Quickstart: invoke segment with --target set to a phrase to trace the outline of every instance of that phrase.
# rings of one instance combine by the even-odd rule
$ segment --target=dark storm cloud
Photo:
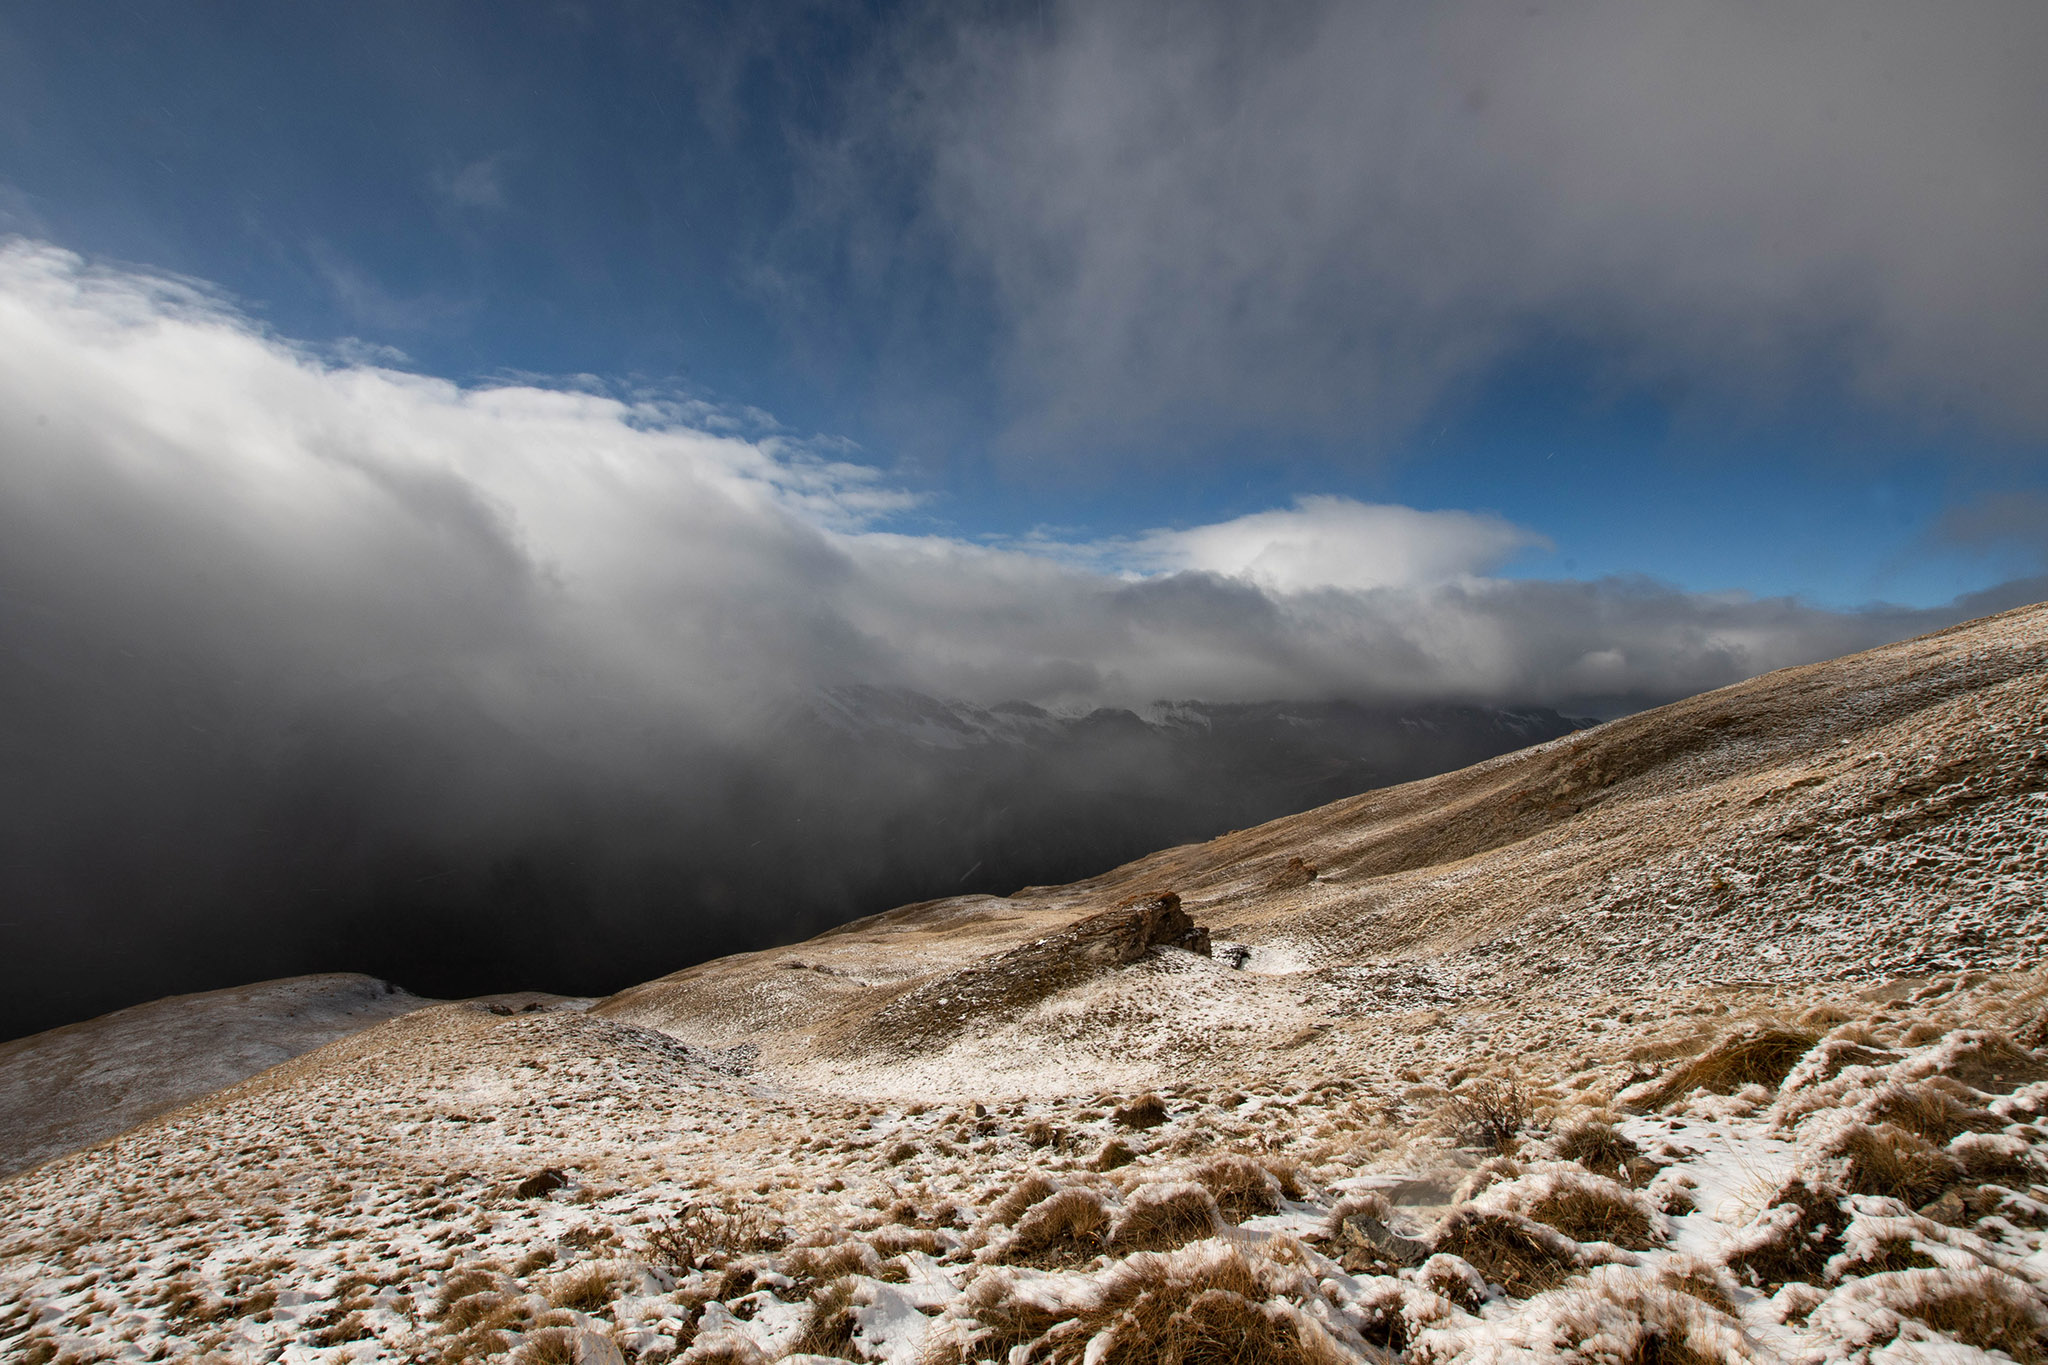
[[[2048,424],[2048,159],[2040,155],[2048,118],[2048,9],[2027,0],[1934,6],[1909,0],[1534,4],[1197,3],[1058,3],[1012,11],[1013,20],[937,24],[896,79],[887,127],[848,135],[845,164],[882,164],[876,145],[909,151],[926,225],[947,242],[964,277],[986,281],[1000,318],[1020,441],[1035,451],[1228,430],[1399,429],[1461,382],[1528,347],[1564,337],[1600,348],[1621,382],[1679,379],[1698,390],[1766,399],[1815,384],[1930,420],[1954,413],[2033,437]]]
[[[1624,709],[1954,620],[1957,611],[1830,613],[1791,602],[1688,595],[1650,583],[1525,583],[1493,575],[1533,535],[1494,518],[1317,499],[1228,523],[1104,544],[997,548],[875,529],[908,500],[824,445],[726,435],[728,416],[686,406],[529,386],[474,388],[321,357],[262,331],[191,284],[89,266],[58,250],[18,241],[0,249],[0,909],[16,975],[0,1031],[58,1022],[153,994],[300,970],[366,967],[439,992],[541,984],[600,990],[955,885],[929,880],[961,827],[1000,846],[1002,793],[969,810],[918,767],[829,761],[802,717],[818,687],[877,682],[989,702],[1014,697],[1079,707],[1156,698],[1427,698]]]

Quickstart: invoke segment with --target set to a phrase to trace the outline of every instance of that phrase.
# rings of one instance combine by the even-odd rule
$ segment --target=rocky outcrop
[[[1131,897],[1113,908],[1081,919],[1059,931],[908,989],[876,1012],[854,1033],[853,1041],[863,1047],[881,1046],[904,1052],[942,1044],[969,1023],[1015,1015],[1048,997],[1098,975],[1133,963],[1159,948],[1212,956],[1210,932],[1183,911],[1178,894],[1166,891]]]

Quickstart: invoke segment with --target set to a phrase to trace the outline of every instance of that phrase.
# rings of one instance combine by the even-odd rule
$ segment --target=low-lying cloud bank
[[[30,989],[0,1022],[8,1033],[166,990],[262,972],[412,961],[562,961],[573,985],[673,969],[672,953],[750,947],[868,906],[848,887],[900,886],[845,859],[879,856],[847,830],[796,830],[808,809],[826,823],[859,774],[813,772],[789,718],[819,688],[867,682],[986,702],[1014,698],[1073,708],[1174,697],[1470,700],[1613,712],[1879,642],[2040,595],[2026,583],[1941,611],[1826,612],[1791,601],[1689,595],[1649,582],[1527,582],[1489,575],[1536,536],[1495,518],[1316,499],[1231,523],[1090,546],[994,548],[900,530],[914,499],[817,444],[739,434],[717,413],[670,402],[519,385],[474,388],[340,361],[272,335],[195,287],[17,241],[0,250],[0,890]],[[880,786],[859,803],[883,814],[915,795]]]

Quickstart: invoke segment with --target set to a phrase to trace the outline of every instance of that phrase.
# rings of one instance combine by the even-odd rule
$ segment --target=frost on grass
[[[933,1365],[963,1365],[974,1360],[1003,1359],[1018,1365],[1148,1365],[1152,1362],[1244,1361],[1272,1365],[1338,1365],[1360,1359],[1366,1344],[1308,1272],[1215,1241],[1204,1241],[1169,1253],[1142,1252],[1092,1276],[1028,1277],[1021,1272],[999,1271],[984,1275],[941,1325],[923,1359]]]
[[[1772,1359],[1754,1343],[1736,1319],[1694,1295],[1637,1271],[1604,1267],[1569,1286],[1550,1291],[1528,1302],[1513,1316],[1428,1332],[1418,1338],[1410,1358],[1433,1365],[1521,1360],[1572,1362],[1659,1362],[1668,1365],[1727,1365]]]
[[[1574,1162],[1549,1163],[1485,1190],[1475,1202],[1475,1206],[1521,1214],[1551,1227],[1577,1242],[1602,1242],[1642,1251],[1666,1241],[1665,1216],[1645,1197],[1613,1179],[1592,1173]]]
[[[325,1089],[325,1104],[363,1104],[354,1133],[401,1126],[412,1149],[337,1146],[326,1126],[281,1133],[268,1095],[14,1184],[36,1242],[11,1234],[8,1285],[27,1308],[0,1318],[0,1346],[28,1361],[86,1360],[110,1342],[169,1359],[256,1360],[286,1343],[355,1360],[709,1362],[1000,1362],[1460,1360],[1704,1361],[1882,1359],[1939,1348],[2043,1361],[2043,1115],[2048,1089],[2018,1046],[1984,1029],[1927,1029],[1920,1045],[1844,1043],[1841,1025],[1791,1063],[1777,1095],[1735,1104],[1703,1085],[1656,1113],[1616,1120],[1599,1095],[1576,1105],[1539,1086],[1512,1156],[1457,1145],[1438,1123],[1442,1090],[1416,1084],[1411,1135],[1383,1149],[1336,1141],[1351,1123],[1388,1131],[1342,1084],[1176,1092],[1154,1129],[1119,1129],[1113,1096],[1053,1106],[851,1106],[821,1127],[821,1099],[772,1089],[652,1044],[631,1067],[587,1066],[589,1109],[622,1124],[621,1090],[649,1109],[641,1134],[564,1154],[556,1108],[572,1090],[513,1087],[484,1124],[477,1054],[441,1074],[462,1106]],[[1111,1173],[1033,1142],[1026,1128],[1045,1113],[1080,1135],[1143,1131],[1147,1147]],[[200,1149],[253,1157],[235,1186],[161,1162]],[[588,1022],[535,1021],[509,1055],[526,1060],[545,1031],[590,1052]],[[115,1244],[69,1218],[89,1191]],[[514,1187],[550,1163],[565,1179],[530,1198]],[[1244,1122],[1254,1094],[1285,1118],[1268,1130]],[[911,1139],[928,1155],[896,1163],[889,1152]],[[102,1246],[154,1248],[122,1261]]]
[[[1203,1362],[1584,1360],[1606,1362],[2043,1361],[2048,1203],[2048,974],[2018,968],[2048,949],[2048,609],[1894,647],[1856,678],[1831,665],[1758,681],[1439,780],[1173,851],[1084,884],[911,907],[813,940],[799,972],[744,958],[704,965],[575,1014],[428,1008],[5,1182],[0,1199],[0,1359],[50,1365],[106,1360],[359,1365],[464,1361],[647,1365],[774,1362]],[[1168,885],[1245,955],[1204,958],[1156,889]],[[860,1045],[892,1001],[916,1034]]]

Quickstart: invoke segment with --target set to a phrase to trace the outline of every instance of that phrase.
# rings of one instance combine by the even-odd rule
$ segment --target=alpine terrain
[[[907,905],[790,946],[707,962],[598,1000],[529,996],[430,1004],[330,977],[332,1041],[112,1135],[53,1112],[5,1115],[20,1168],[0,1185],[0,1353],[13,1360],[692,1362],[1447,1362],[2048,1361],[2048,810],[2048,604],[1823,664],[1782,671],[1434,776],[1157,853],[1080,882]],[[8,1104],[59,1104],[20,1077],[61,1063],[127,1121],[115,1093],[150,1070],[120,1027],[98,1021],[7,1045]],[[198,997],[182,1004],[181,1076],[248,1035]],[[862,726],[897,703],[861,697]]]

